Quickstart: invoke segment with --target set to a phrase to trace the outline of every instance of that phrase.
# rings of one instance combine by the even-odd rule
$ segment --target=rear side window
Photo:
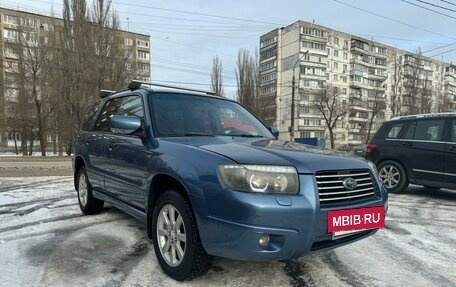
[[[442,137],[442,133],[444,125],[445,120],[423,120],[417,122],[415,132],[413,139],[417,140],[430,141],[441,141]]]
[[[387,133],[386,138],[389,139],[398,139],[401,131],[404,127],[404,123],[395,123],[397,124],[393,124]]]
[[[111,116],[115,115],[138,116],[143,122],[144,116],[143,107],[141,98],[138,96],[128,96],[126,97],[116,98],[108,101],[104,106],[97,121],[95,126],[95,130],[100,131],[110,132],[111,122]]]

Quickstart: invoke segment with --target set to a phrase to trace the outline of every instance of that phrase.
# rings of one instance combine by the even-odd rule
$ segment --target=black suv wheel
[[[408,186],[409,182],[408,181],[407,175],[404,169],[401,164],[397,163],[398,162],[388,160],[383,162],[378,165],[378,169],[379,177],[386,187],[389,192],[394,193],[401,192],[405,190]]]

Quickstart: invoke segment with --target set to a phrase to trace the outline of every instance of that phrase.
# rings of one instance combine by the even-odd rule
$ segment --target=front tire
[[[210,266],[211,258],[205,251],[201,243],[198,232],[195,217],[188,201],[180,194],[172,189],[163,193],[158,200],[154,210],[152,224],[152,237],[154,241],[154,249],[159,263],[163,271],[172,278],[179,281],[188,280],[206,273]]]
[[[93,198],[92,188],[89,182],[86,170],[84,166],[79,169],[77,177],[77,188],[78,200],[81,211],[86,215],[96,214],[102,211],[104,203],[105,202],[94,197]]]
[[[381,180],[385,185],[388,191],[392,193],[398,193],[402,192],[407,188],[409,184],[406,172],[405,171],[401,164],[397,163],[398,162],[388,160],[383,162],[379,164],[378,169],[378,173]]]

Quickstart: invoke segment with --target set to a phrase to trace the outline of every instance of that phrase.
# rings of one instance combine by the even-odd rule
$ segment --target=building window
[[[263,76],[262,77],[262,83],[272,81],[276,79],[277,74],[274,72],[275,73],[270,73]]]
[[[277,55],[277,50],[276,48],[273,48],[269,49],[260,53],[260,61],[270,58]]]
[[[326,76],[326,70],[325,68],[309,67],[301,66],[301,72],[302,74],[318,76]]]
[[[315,89],[320,89],[324,88],[324,81],[310,80],[301,80],[300,83],[300,87],[304,88]]]
[[[137,51],[137,56],[139,59],[143,59],[148,60],[149,58],[149,53],[147,52],[141,51]]]
[[[303,27],[302,30],[302,34],[317,37],[324,38],[326,35],[327,34],[323,31],[318,29],[306,27]]]
[[[348,54],[349,53],[345,52],[343,54],[343,59],[348,59]]]
[[[306,54],[304,57],[305,62],[306,61],[318,63],[327,63],[327,58],[326,56],[310,54]]]
[[[265,71],[276,67],[276,61],[274,60],[272,61],[271,61],[264,63],[260,65],[260,71]]]
[[[38,20],[33,19],[29,18],[22,18],[21,21],[21,23],[23,26],[35,28],[38,27]]]
[[[19,35],[18,31],[14,30],[6,29],[5,28],[3,32],[4,38],[15,40],[19,39],[18,38],[18,34]]]
[[[333,68],[337,70],[338,68],[338,62],[334,62],[333,64]]]
[[[18,18],[14,16],[8,15],[4,15],[4,23],[8,24],[17,25],[18,23]]]
[[[125,45],[130,46],[132,46],[134,43],[133,39],[127,38],[123,39],[126,41],[124,41]]]
[[[338,50],[334,50],[334,57],[338,57],[339,55],[339,51]]]
[[[305,48],[318,50],[325,51],[326,49],[326,45],[325,43],[321,43],[308,41],[302,41],[301,44],[302,47]]]
[[[137,39],[137,46],[144,47],[149,47],[149,41],[141,40]]]
[[[347,83],[347,76],[343,76],[341,77],[343,82],[343,83]]]
[[[338,46],[339,44],[339,38],[335,37],[334,40],[334,44]]]
[[[338,76],[339,75],[335,74],[333,76],[333,81],[338,81]]]
[[[273,36],[275,37],[272,37],[261,42],[260,44],[260,48],[264,48],[264,47],[268,46],[277,42],[277,36]]]
[[[139,63],[138,66],[139,70],[145,72],[149,72],[149,64],[145,63]]]

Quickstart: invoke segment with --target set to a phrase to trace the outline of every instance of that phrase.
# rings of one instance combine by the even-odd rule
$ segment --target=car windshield
[[[153,114],[152,117],[156,136],[162,137],[203,136],[222,136],[243,137],[274,138],[270,131],[257,119],[239,104],[231,101],[209,97],[171,93],[154,93],[150,98],[151,109]]]

